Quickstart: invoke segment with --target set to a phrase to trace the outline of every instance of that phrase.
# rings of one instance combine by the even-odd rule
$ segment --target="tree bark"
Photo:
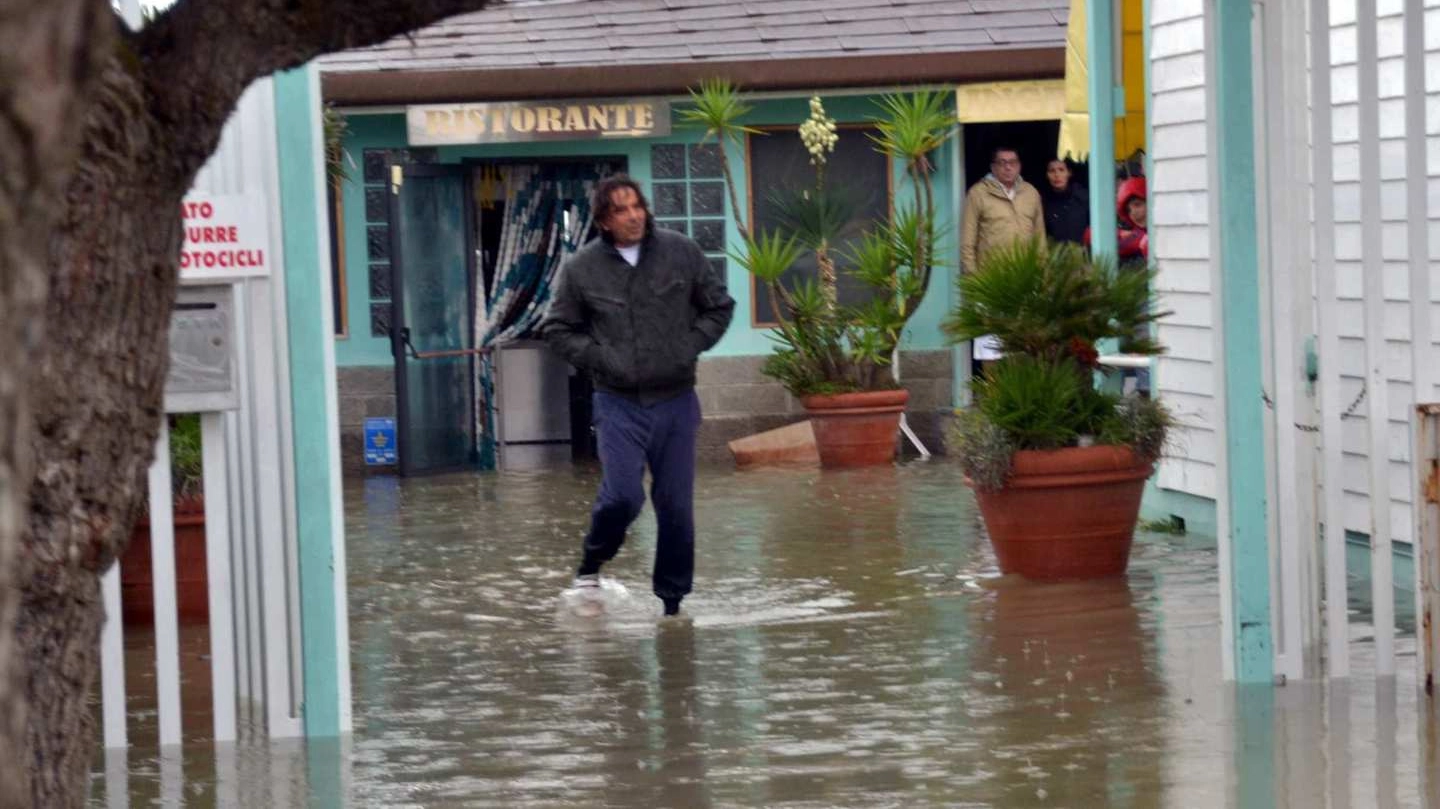
[[[0,361],[0,415],[23,412],[15,391],[30,392],[34,424],[0,440],[0,554],[5,551],[7,506],[18,507],[24,480],[19,449],[33,454],[28,513],[15,564],[20,595],[15,654],[1,658],[22,661],[26,705],[5,702],[4,680],[0,678],[0,787],[6,763],[25,762],[30,783],[0,790],[0,803],[28,794],[22,805],[60,807],[83,806],[95,733],[90,696],[98,666],[98,636],[104,618],[98,578],[122,554],[137,513],[162,411],[170,313],[176,293],[181,236],[180,203],[213,150],[242,92],[258,77],[303,64],[324,52],[374,43],[453,14],[482,7],[486,0],[182,0],[137,34],[124,29],[103,0],[49,0],[21,16],[4,9],[30,5],[22,0],[0,0],[0,54],[10,42],[37,43],[41,19],[68,23],[67,38],[52,36],[48,43],[73,59],[87,53],[98,68],[98,91],[86,96],[90,78],[56,72],[60,96],[36,96],[50,103],[72,97],[90,101],[59,117],[72,130],[50,140],[73,147],[17,168],[33,172],[64,198],[20,194],[7,173],[0,200],[0,227],[27,227],[28,241],[3,241],[7,264],[29,270],[7,273],[0,285],[0,308],[11,348]],[[15,92],[0,98],[0,130],[11,126],[26,97]],[[30,137],[30,147],[55,151],[44,137]],[[33,248],[29,265],[15,263],[27,243]],[[18,89],[27,94],[36,89],[19,74]],[[72,159],[75,128],[80,136],[79,160]],[[49,295],[42,284],[45,260],[49,266]],[[34,329],[44,322],[50,328],[41,342]],[[7,160],[27,152],[6,151]]]
[[[17,562],[34,468],[31,442],[33,366],[31,360],[45,339],[44,307],[47,290],[47,246],[55,210],[79,144],[77,118],[112,41],[111,16],[102,0],[56,0],[38,5],[24,0],[0,0],[0,153],[6,156],[0,172],[0,345],[5,346],[5,359],[0,361],[0,807],[31,806],[23,740],[27,717],[22,656],[16,652],[15,627],[22,572]]]

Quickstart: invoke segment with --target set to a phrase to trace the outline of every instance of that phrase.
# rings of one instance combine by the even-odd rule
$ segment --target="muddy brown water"
[[[124,758],[96,756],[93,806],[384,807],[1440,807],[1436,728],[1414,686],[1414,639],[1400,638],[1400,677],[1376,685],[1362,627],[1356,630],[1355,675],[1349,682],[1236,689],[1219,679],[1218,585],[1213,541],[1142,533],[1125,579],[1043,586],[999,576],[959,468],[941,462],[876,471],[703,472],[697,491],[697,583],[682,620],[663,620],[648,587],[654,516],[643,514],[621,556],[606,570],[626,592],[609,591],[605,618],[579,620],[562,606],[597,477],[592,469],[570,469],[400,481],[383,477],[346,483],[354,734],[341,742],[243,742],[216,747],[205,740],[204,637],[193,630],[185,637],[187,744],[181,753],[155,753],[153,699],[131,697],[133,747]],[[146,689],[145,638],[130,641],[132,691]]]

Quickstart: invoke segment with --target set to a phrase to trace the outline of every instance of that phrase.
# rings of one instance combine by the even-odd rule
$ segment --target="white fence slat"
[[[226,452],[227,447],[222,412],[209,412],[201,415],[202,455],[206,509],[206,537],[212,696],[215,742],[233,741],[236,737],[236,662],[231,560],[231,534],[229,485]]]
[[[1357,68],[1359,91],[1360,189],[1363,244],[1363,271],[1369,423],[1369,476],[1372,604],[1377,676],[1387,676],[1395,673],[1393,550],[1389,512],[1390,492],[1388,464],[1388,381],[1385,364],[1385,296],[1382,251],[1379,77],[1376,0],[1357,0]]]
[[[1310,20],[1312,64],[1311,79],[1314,245],[1319,341],[1319,376],[1322,476],[1324,483],[1321,517],[1324,529],[1327,644],[1327,672],[1332,679],[1348,677],[1350,669],[1344,507],[1343,465],[1342,384],[1340,325],[1335,256],[1333,191],[1334,155],[1331,107],[1332,78],[1329,0],[1311,0]]]
[[[1410,340],[1413,405],[1421,405],[1433,401],[1434,370],[1429,255],[1427,146],[1426,142],[1425,15],[1424,0],[1404,0],[1405,27],[1407,224],[1410,312]],[[1436,658],[1440,656],[1440,642],[1434,625],[1436,604],[1429,588],[1437,584],[1431,564],[1437,560],[1440,524],[1436,517],[1437,503],[1429,501],[1432,496],[1440,500],[1440,491],[1430,491],[1432,466],[1440,436],[1433,421],[1426,427],[1427,411],[1417,408],[1412,415],[1414,496],[1413,505],[1416,616],[1427,690],[1433,695]],[[1436,485],[1440,487],[1440,472],[1436,472]]]
[[[124,664],[123,629],[120,580],[120,563],[118,559],[102,577],[102,597],[105,609],[106,619],[101,636],[102,717],[104,745],[107,750],[124,749],[128,745]]]
[[[162,419],[155,450],[155,460],[150,468],[148,477],[151,530],[152,571],[159,737],[160,746],[178,745],[181,741],[181,719],[176,576],[174,546],[173,501],[171,485],[170,447],[168,423]]]

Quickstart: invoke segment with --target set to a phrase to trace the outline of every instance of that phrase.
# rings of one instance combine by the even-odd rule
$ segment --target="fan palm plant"
[[[1100,362],[1096,343],[1108,339],[1128,340],[1128,352],[1153,357],[1166,349],[1147,335],[1150,326],[1171,313],[1157,309],[1150,287],[1153,272],[1118,268],[1109,260],[1092,258],[1076,246],[1035,240],[1000,249],[985,257],[979,270],[960,281],[961,301],[941,326],[954,343],[995,335],[1005,355],[976,387],[976,408],[963,416],[956,436],[960,455],[978,489],[1002,488],[1010,454],[1017,450],[1053,450],[1090,442],[1129,446],[1148,463],[1160,455],[1172,418],[1160,402],[1134,397],[1121,398],[1095,389],[1094,378]]]

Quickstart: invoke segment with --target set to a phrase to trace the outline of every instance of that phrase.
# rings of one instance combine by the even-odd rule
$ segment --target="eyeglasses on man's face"
[[[996,158],[992,165],[999,166],[1018,166],[1020,162],[1018,158]]]

